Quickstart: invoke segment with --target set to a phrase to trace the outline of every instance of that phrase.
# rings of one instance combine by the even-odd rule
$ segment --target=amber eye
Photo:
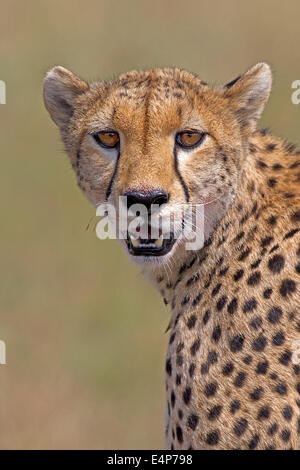
[[[115,148],[119,142],[119,136],[117,132],[111,131],[103,131],[96,134],[94,134],[94,137],[99,144],[107,148]]]
[[[197,146],[203,141],[205,134],[205,133],[198,132],[192,131],[185,131],[178,133],[176,136],[176,140],[177,144],[183,148],[192,148]]]

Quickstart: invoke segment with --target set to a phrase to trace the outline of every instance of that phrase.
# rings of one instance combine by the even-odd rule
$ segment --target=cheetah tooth
[[[155,242],[154,242],[156,246],[156,247],[161,248],[163,244],[163,235],[161,235],[159,239],[155,240]]]

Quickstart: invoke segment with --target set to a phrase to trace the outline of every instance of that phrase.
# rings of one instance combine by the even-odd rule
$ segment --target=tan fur
[[[300,226],[300,153],[291,145],[265,131],[256,131],[255,126],[269,95],[271,83],[270,71],[267,65],[258,63],[230,87],[211,88],[188,72],[177,69],[156,69],[149,72],[129,72],[113,82],[89,85],[59,66],[48,73],[45,83],[45,103],[53,119],[59,126],[80,187],[93,204],[102,203],[116,163],[106,158],[93,142],[89,133],[108,128],[116,129],[121,135],[121,154],[109,200],[116,204],[119,196],[130,189],[160,189],[170,193],[169,208],[185,202],[184,191],[174,167],[174,135],[179,130],[195,127],[208,133],[205,143],[180,161],[180,171],[189,190],[190,202],[201,203],[215,197],[219,203],[206,215],[216,222],[214,231],[207,233],[205,246],[197,252],[186,251],[180,243],[166,264],[145,267],[145,273],[159,289],[166,302],[171,305],[170,338],[166,364],[167,390],[167,405],[166,444],[168,448],[189,449],[277,449],[300,448],[300,367],[292,364],[292,342],[300,339]]]

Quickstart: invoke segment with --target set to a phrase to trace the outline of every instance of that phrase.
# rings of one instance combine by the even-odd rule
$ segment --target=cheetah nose
[[[133,204],[142,204],[146,207],[148,211],[151,209],[151,205],[154,204],[161,205],[167,203],[169,199],[169,195],[165,192],[160,190],[144,191],[140,191],[132,190],[134,191],[129,191],[123,194],[123,196],[127,196],[127,206],[128,210]]]

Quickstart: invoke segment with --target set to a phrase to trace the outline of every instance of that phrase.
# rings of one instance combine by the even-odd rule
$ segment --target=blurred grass
[[[0,448],[155,448],[163,446],[164,394],[164,360],[166,337],[163,332],[168,322],[168,312],[151,286],[140,276],[137,268],[131,265],[116,242],[100,242],[92,231],[84,229],[94,212],[77,188],[67,159],[63,154],[57,131],[42,107],[42,79],[48,69],[56,64],[64,65],[87,79],[108,79],[133,68],[176,65],[198,73],[204,79],[218,84],[227,82],[258,61],[266,60],[276,72],[273,94],[261,124],[268,124],[274,131],[299,144],[299,127],[300,107],[291,104],[291,82],[300,78],[298,40],[300,4],[295,0],[284,3],[272,0],[246,2],[234,1],[166,1],[66,0],[29,0],[25,2],[0,0],[0,78],[7,83],[7,104],[0,106],[1,171],[0,176],[1,244],[0,253],[1,279],[0,286],[1,338],[7,342],[7,366],[0,366]]]

